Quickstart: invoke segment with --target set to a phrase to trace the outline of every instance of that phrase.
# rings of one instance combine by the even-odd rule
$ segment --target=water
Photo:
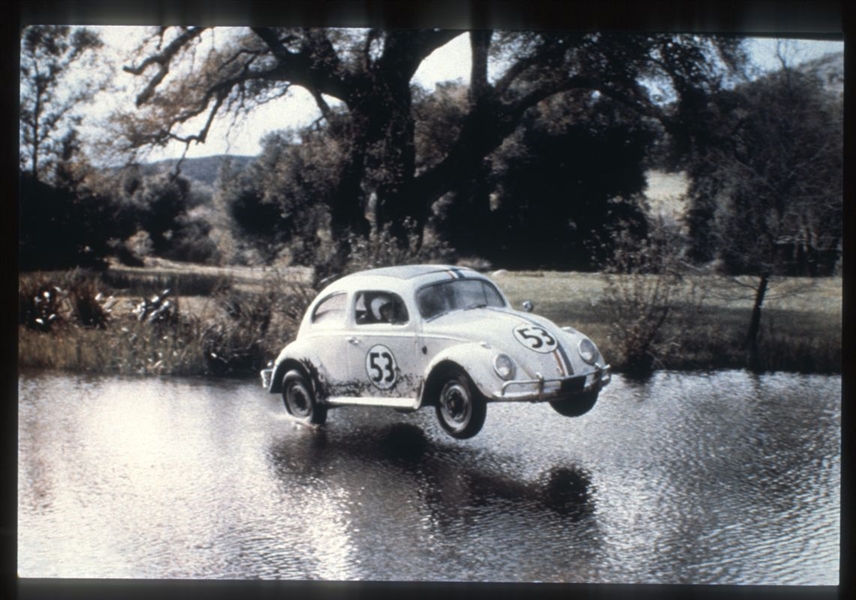
[[[490,405],[484,430],[470,441],[456,441],[444,435],[428,409],[410,415],[368,407],[331,410],[326,427],[315,430],[292,423],[277,400],[252,383],[173,379],[96,378],[64,374],[24,373],[19,379],[18,572],[21,577],[106,578],[158,578],[633,583],[838,585],[841,377],[722,372],[709,375],[663,373],[642,384],[615,377],[592,412],[578,419],[562,417],[545,405]]]

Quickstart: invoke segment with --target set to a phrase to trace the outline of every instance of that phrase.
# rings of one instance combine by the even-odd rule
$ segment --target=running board
[[[418,399],[412,398],[367,397],[331,397],[326,399],[325,404],[332,406],[371,406],[397,408],[414,410],[418,408]]]

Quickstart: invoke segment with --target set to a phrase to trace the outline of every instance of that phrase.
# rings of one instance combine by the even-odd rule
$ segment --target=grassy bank
[[[658,359],[658,368],[682,370],[734,368],[745,368],[747,364],[743,345],[750,320],[753,301],[752,290],[739,283],[752,284],[751,279],[734,280],[718,276],[707,275],[683,278],[674,308],[662,329],[659,340],[664,349]],[[841,373],[842,317],[842,280],[838,278],[809,279],[783,278],[773,281],[763,309],[760,339],[761,369],[767,371],[787,371],[813,373]],[[535,311],[560,325],[573,325],[596,341],[605,357],[620,370],[624,369],[622,342],[614,322],[619,317],[604,308],[606,279],[599,274],[539,272],[518,272],[501,275],[494,278],[515,306],[528,299],[535,303]]]
[[[271,270],[195,270],[178,273],[159,268],[100,273],[78,271],[55,273],[21,274],[19,285],[19,323],[18,352],[19,366],[102,373],[237,376],[254,376],[293,337],[304,309],[314,294],[305,284],[303,273]]]
[[[104,273],[73,272],[21,274],[19,289],[19,366],[99,373],[252,376],[293,337],[303,310],[315,293],[308,287],[310,274],[304,270],[200,269],[161,264],[153,268],[111,270]],[[658,337],[657,367],[671,369],[743,368],[747,365],[743,345],[751,313],[752,297],[744,288],[729,279],[708,276],[683,279],[683,289]],[[760,341],[762,369],[822,373],[841,373],[841,279],[802,280],[788,279],[775,282],[764,308]],[[494,278],[516,307],[524,300],[534,300],[536,312],[562,325],[571,325],[591,336],[618,372],[627,368],[625,347],[617,325],[622,318],[604,308],[608,294],[606,278],[597,274],[538,272],[497,273]]]

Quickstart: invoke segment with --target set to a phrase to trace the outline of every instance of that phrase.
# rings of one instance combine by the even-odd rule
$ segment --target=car
[[[287,414],[306,425],[323,425],[329,409],[345,406],[385,407],[407,412],[432,406],[443,429],[454,438],[465,439],[477,435],[484,425],[488,404],[500,402],[548,402],[561,416],[581,417],[595,406],[600,390],[611,381],[611,369],[589,337],[571,327],[560,327],[549,320],[531,313],[532,305],[525,301],[523,310],[515,310],[490,278],[470,268],[442,265],[414,265],[379,268],[347,275],[327,285],[308,306],[294,341],[284,347],[274,362],[261,371],[262,385],[270,393],[281,394]]]

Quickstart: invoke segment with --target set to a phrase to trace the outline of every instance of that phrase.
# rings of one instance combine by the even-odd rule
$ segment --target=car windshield
[[[430,319],[453,310],[475,308],[488,306],[497,307],[504,307],[505,303],[501,295],[491,283],[478,279],[460,279],[429,285],[419,290],[416,295],[417,305],[421,316],[426,319]]]

